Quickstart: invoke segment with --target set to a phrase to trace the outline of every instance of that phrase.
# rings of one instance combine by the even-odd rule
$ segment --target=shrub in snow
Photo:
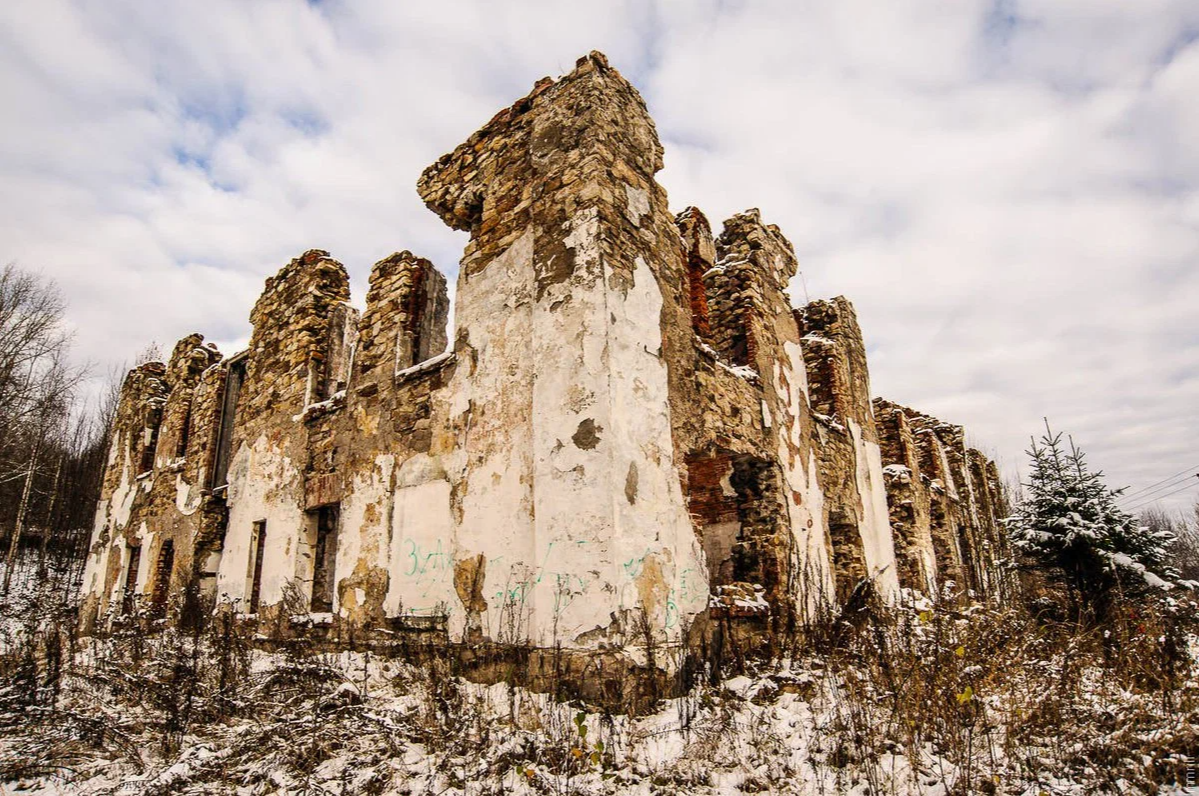
[[[1018,504],[1013,515],[1005,520],[1014,546],[1053,581],[1064,584],[1078,610],[1079,620],[1088,615],[1099,620],[1107,614],[1113,592],[1118,588],[1127,596],[1172,587],[1170,579],[1176,575],[1167,564],[1172,533],[1152,530],[1116,504],[1122,490],[1107,488],[1101,472],[1089,472],[1083,452],[1071,442],[1068,451],[1062,443],[1062,435],[1052,433],[1048,426],[1039,443],[1034,440],[1028,453],[1032,466],[1023,501]]]

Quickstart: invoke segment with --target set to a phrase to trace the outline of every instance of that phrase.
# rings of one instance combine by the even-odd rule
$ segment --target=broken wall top
[[[561,171],[564,181],[581,175],[573,169],[593,157],[600,160],[591,166],[600,169],[621,162],[649,176],[661,169],[663,150],[638,91],[596,51],[578,60],[575,70],[557,80],[541,78],[530,93],[497,115],[449,154],[424,170],[416,186],[423,201],[453,229],[470,230],[491,218],[527,210],[531,196],[496,196],[496,188],[504,189],[512,166],[550,173]],[[611,158],[611,146],[616,143],[590,122],[597,116],[621,116],[623,111],[632,110],[639,123],[623,125],[620,131],[630,137],[631,146],[620,146],[620,159]],[[591,99],[583,103],[565,96],[578,91]],[[509,216],[502,223],[516,227],[524,226]]]

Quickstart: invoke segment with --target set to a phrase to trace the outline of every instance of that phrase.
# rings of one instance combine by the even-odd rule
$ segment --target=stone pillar
[[[427,260],[403,250],[375,263],[371,271],[366,311],[362,318],[358,339],[359,368],[363,376],[391,378],[396,373],[444,352],[447,344],[446,330],[449,308],[445,277]],[[381,374],[371,372],[382,366]]]
[[[835,561],[838,565],[837,590],[843,601],[862,578],[868,578],[882,595],[893,599],[899,587],[895,549],[886,497],[886,485],[871,399],[865,346],[852,304],[842,296],[831,300],[811,302],[794,313],[801,332],[813,410],[818,420],[822,484]]]
[[[900,586],[933,595],[936,588],[936,560],[931,533],[929,491],[920,469],[916,442],[902,408],[879,397],[872,402],[880,444],[889,513],[893,535]]]
[[[717,263],[703,275],[711,310],[712,345],[720,358],[734,367],[733,372],[751,376],[758,386],[766,457],[781,474],[782,482],[776,487],[766,481],[757,485],[759,492],[773,499],[753,501],[757,507],[774,505],[773,522],[768,525],[759,511],[755,522],[742,528],[742,556],[758,561],[767,597],[779,618],[809,617],[830,604],[832,595],[832,560],[822,496],[817,481],[817,459],[812,443],[813,428],[800,336],[787,293],[788,282],[798,271],[793,247],[777,226],[763,223],[759,210],[751,209],[728,218],[715,242]],[[767,473],[762,467],[746,467],[748,472]]]

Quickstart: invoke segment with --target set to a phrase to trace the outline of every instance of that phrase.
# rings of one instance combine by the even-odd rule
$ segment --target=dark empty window
[[[850,515],[843,511],[829,511],[828,520],[829,536],[833,549],[833,563],[836,597],[839,605],[845,605],[853,591],[867,576],[867,570],[864,554],[864,544],[857,524]]]
[[[216,454],[211,485],[214,489],[228,485],[228,470],[231,454],[232,439],[240,390],[246,374],[246,360],[243,358],[229,363],[222,402]]]
[[[180,427],[176,449],[176,458],[185,458],[190,437],[190,428],[192,412],[192,402],[189,400],[185,406],[182,422]]]
[[[692,251],[687,254],[687,285],[693,330],[703,339],[710,337],[709,307],[705,287],[703,280],[703,275],[707,269],[707,264],[698,252]]]
[[[162,416],[161,407],[153,406],[147,409],[146,419],[142,434],[142,446],[139,472],[148,472],[153,469]]]
[[[266,542],[266,535],[267,525],[265,520],[254,522],[253,527],[251,557],[252,555],[252,580],[249,609],[249,613],[257,613],[260,605],[263,564]]]
[[[316,537],[313,551],[314,559],[314,568],[311,607],[312,612],[331,612],[333,605],[337,544],[337,535],[339,520],[339,504],[329,504],[316,510]]]
[[[160,550],[151,599],[151,608],[154,616],[159,618],[165,615],[170,582],[173,570],[174,560],[173,542],[169,540],[164,542]]]
[[[140,562],[141,547],[135,546],[129,548],[129,553],[122,605],[122,612],[128,614],[133,611],[135,599],[137,582],[137,575]]]

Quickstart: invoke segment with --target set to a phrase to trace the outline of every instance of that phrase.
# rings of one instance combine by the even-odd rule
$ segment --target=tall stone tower
[[[417,187],[427,204],[452,226],[472,233],[459,272],[456,355],[470,370],[451,422],[462,428],[463,477],[456,489],[455,543],[486,560],[488,609],[492,619],[527,627],[530,636],[542,642],[637,638],[646,633],[676,637],[707,601],[705,569],[682,491],[671,431],[668,359],[663,327],[682,311],[672,300],[682,271],[678,238],[663,190],[654,180],[663,152],[638,92],[597,53],[557,82],[545,81],[424,172]]]

